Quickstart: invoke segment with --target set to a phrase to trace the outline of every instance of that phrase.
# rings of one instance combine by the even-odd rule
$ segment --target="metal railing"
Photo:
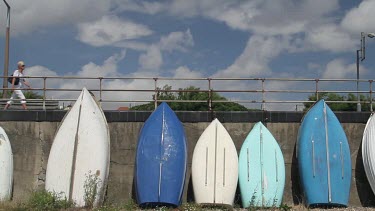
[[[76,96],[72,95],[73,92],[79,93],[85,85],[93,93],[101,104],[114,103],[119,106],[125,103],[133,104],[148,103],[153,102],[156,109],[159,102],[200,103],[207,103],[207,110],[212,111],[214,103],[224,103],[233,102],[243,104],[255,104],[260,105],[260,110],[266,110],[268,105],[275,104],[291,104],[296,109],[304,103],[311,103],[316,102],[307,98],[313,94],[318,100],[320,94],[325,93],[350,94],[363,94],[367,96],[367,100],[335,101],[326,101],[332,103],[355,103],[368,104],[371,112],[373,111],[372,86],[374,80],[338,79],[313,79],[291,78],[179,78],[157,77],[93,77],[53,76],[28,76],[24,79],[32,81],[33,88],[29,90],[37,92],[43,96],[43,102],[47,99],[62,102],[68,101],[73,102],[76,100]],[[159,93],[183,93],[194,92],[207,93],[207,99],[201,100],[164,100],[158,99]],[[199,90],[189,90],[184,87],[179,87],[179,89],[160,89],[165,85],[178,84],[182,82],[185,84],[200,88]],[[229,99],[227,100],[217,100],[213,99],[214,92]],[[75,80],[74,87],[67,88],[67,85],[61,85],[71,83]],[[139,87],[126,87],[127,82],[132,83]],[[357,82],[361,84],[361,90],[357,91],[355,85]],[[110,85],[114,82],[120,82],[123,86]],[[131,99],[125,95],[137,93]],[[48,93],[58,93],[57,98]],[[125,97],[115,97],[121,92]],[[2,91],[7,90],[11,90],[11,88],[2,88]],[[148,95],[139,95],[138,93],[142,93]],[[143,86],[136,84],[145,84],[144,88]],[[43,85],[38,88],[37,85]]]

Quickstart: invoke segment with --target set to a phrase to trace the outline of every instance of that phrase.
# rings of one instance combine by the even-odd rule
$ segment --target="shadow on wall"
[[[294,146],[292,161],[291,172],[292,191],[293,203],[295,205],[303,204],[303,193],[302,193],[300,184],[299,175],[298,162],[296,154],[297,142],[296,143]]]
[[[375,197],[367,178],[364,168],[362,158],[362,145],[361,143],[357,154],[355,168],[355,178],[358,196],[363,207],[371,207],[375,206]]]
[[[192,182],[192,177],[190,174],[190,177],[188,185],[187,193],[187,197],[186,201],[190,203],[195,202],[193,187]]]

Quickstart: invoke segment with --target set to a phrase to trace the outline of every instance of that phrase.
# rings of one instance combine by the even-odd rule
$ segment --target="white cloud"
[[[32,66],[25,69],[25,72],[26,76],[43,77],[55,77],[59,75],[56,72],[45,67],[44,66],[36,65],[37,66]],[[40,88],[40,89],[44,88],[44,79],[42,78],[29,78],[31,79],[27,79],[30,84],[32,88]],[[56,87],[60,85],[63,81],[59,79],[46,78],[46,88]],[[41,92],[43,91],[39,91],[37,92]]]
[[[148,36],[152,34],[152,31],[148,27],[141,24],[137,24],[127,20],[123,20],[115,16],[103,16],[101,19],[94,22],[90,22],[82,23],[78,24],[78,30],[79,32],[77,38],[81,41],[88,44],[95,46],[104,46],[113,45],[119,42],[126,40],[133,40],[144,36]]]
[[[183,32],[172,32],[168,35],[166,36],[162,36],[158,45],[159,45],[162,50],[168,51],[170,52],[174,50],[185,51],[186,51],[188,47],[192,47],[194,45],[194,41],[189,28],[187,31]]]
[[[203,76],[201,72],[197,71],[190,70],[188,67],[184,66],[179,66],[174,72],[174,76],[172,77],[179,78],[202,78]]]
[[[225,23],[231,28],[240,30],[249,31],[259,34],[269,35],[292,34],[302,32],[306,30],[306,26],[312,22],[319,22],[325,19],[330,13],[339,9],[339,0],[333,0],[328,1],[324,0],[306,0],[302,1],[284,0],[275,1],[273,0],[257,0],[249,1],[235,0],[231,1],[223,0],[178,0],[166,1],[162,3],[152,3],[145,1],[130,1],[132,0],[122,1],[118,0],[117,2],[123,10],[140,12],[148,14],[164,13],[168,13],[177,17],[192,17],[201,16]]]
[[[135,80],[125,79],[111,79],[102,81],[102,89],[107,89],[128,90],[130,91],[103,91],[101,95],[102,100],[106,101],[147,100],[151,100],[153,92],[145,92],[131,91],[136,90],[154,89],[154,84],[152,79],[139,79]],[[125,56],[125,51],[113,55],[104,61],[102,65],[91,62],[83,66],[80,71],[73,73],[74,76],[89,77],[115,77],[113,76],[122,77],[128,77],[118,72],[118,62],[122,60]],[[71,79],[60,80],[60,83],[50,84],[49,88],[72,89],[77,89],[79,90],[86,86],[89,90],[98,89],[99,87],[99,80],[97,79],[92,80],[88,79],[81,79],[77,80]],[[48,98],[61,99],[73,99],[72,104],[78,96],[79,92],[58,91],[47,92]],[[121,106],[128,106],[130,103],[120,102],[114,102],[112,103],[106,102],[102,103],[102,107],[107,110],[116,109]],[[100,93],[96,91],[94,93],[98,100],[100,97]],[[65,102],[66,106],[70,102]]]
[[[140,12],[152,15],[159,13],[165,10],[166,4],[164,4],[160,2],[137,1],[129,0],[112,0],[112,1],[116,6],[115,5],[115,10],[119,12],[126,11]]]
[[[360,32],[375,32],[375,26],[374,22],[375,18],[375,1],[373,0],[363,0],[359,5],[359,6],[350,10],[343,19],[341,23],[342,27],[349,31],[353,33],[354,35],[359,36]]]
[[[343,59],[334,59],[327,64],[324,71],[322,75],[322,78],[331,79],[340,79],[351,78],[355,78],[356,74],[356,64],[349,64]],[[360,70],[362,74],[368,71],[362,66],[360,66]]]
[[[315,70],[320,70],[321,68],[321,64],[310,62],[307,64],[308,69],[310,70],[317,71]]]
[[[270,70],[268,64],[272,59],[276,57],[280,54],[282,50],[286,48],[286,40],[281,39],[283,38],[273,37],[251,36],[247,43],[246,47],[240,56],[236,60],[235,62],[226,69],[218,72],[213,77],[264,77],[270,74]]]
[[[155,71],[159,70],[159,69],[163,63],[162,52],[161,54],[160,48],[154,45],[150,46],[145,54],[140,55],[139,59],[140,69],[143,70],[155,70]]]
[[[146,48],[146,53],[141,54],[139,58],[140,69],[141,71],[148,70],[153,70],[158,71],[163,64],[163,58],[162,51],[172,52],[177,51],[187,52],[188,48],[193,46],[194,42],[193,38],[189,29],[184,32],[171,32],[170,34],[161,37],[159,42],[151,45]]]
[[[356,40],[338,26],[333,24],[328,24],[326,25],[321,25],[316,27],[312,29],[307,33],[306,38],[307,43],[312,45],[312,49],[313,48],[320,50],[326,50],[334,52],[350,51],[356,48]]]
[[[149,46],[148,44],[136,41],[122,41],[124,42],[119,42],[113,45],[116,47],[123,48],[125,48],[130,49],[138,51],[145,51],[147,50]]]
[[[77,72],[78,73],[74,74],[82,77],[114,77],[119,75],[118,71],[117,70],[117,63],[125,58],[126,54],[126,53],[125,49],[118,54],[115,54],[110,57],[104,61],[103,65],[98,65],[92,62],[89,63],[83,66],[81,71]]]
[[[127,0],[124,2],[117,1],[121,8],[120,10],[133,11],[154,15],[155,14],[169,14],[182,19],[188,17],[204,17],[215,21],[222,22],[234,29],[239,30],[246,31],[256,35],[267,36],[295,36],[294,38],[297,43],[290,42],[287,50],[310,51],[321,51],[344,52],[352,49],[356,40],[348,32],[337,23],[337,17],[332,17],[332,14],[340,9],[339,0],[305,0],[301,1],[285,0],[276,1],[272,0],[259,0],[247,1],[235,0],[231,1],[221,0],[173,0],[161,3],[150,3],[146,1],[135,1]],[[158,8],[152,10],[149,8]],[[295,45],[298,44],[298,49]]]
[[[30,76],[58,76],[56,72],[48,69],[48,68],[38,65],[30,67],[29,67],[25,69],[26,74]]]
[[[165,85],[173,86],[172,87],[173,89],[186,88],[190,86],[198,87],[202,89],[206,89],[207,91],[208,84],[207,80],[190,80],[188,79],[201,78],[203,77],[200,71],[194,70],[192,70],[185,66],[181,66],[170,72],[173,72],[171,78],[176,78],[183,79],[185,80],[159,80],[157,84],[157,86],[161,88]],[[155,74],[152,76],[151,77],[155,77]]]
[[[72,0],[59,0],[47,1],[43,0],[23,1],[19,1],[8,1],[11,7],[11,27],[12,35],[24,34],[47,27],[58,27],[59,25],[70,24],[74,24],[78,22],[94,20],[106,14],[110,9],[111,5],[111,1],[93,0],[82,0],[78,1]],[[5,21],[5,8],[3,8],[3,4],[1,4],[1,13],[4,17],[0,19],[3,23]],[[3,35],[4,26],[0,28],[1,35]]]

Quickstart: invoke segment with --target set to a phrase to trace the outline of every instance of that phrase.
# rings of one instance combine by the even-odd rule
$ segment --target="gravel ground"
[[[312,211],[330,210],[333,211],[371,211],[369,210],[375,211],[375,208],[363,207],[357,207],[339,208],[326,208],[328,209],[319,208],[309,209],[305,207],[301,206],[293,206],[295,207],[291,207],[290,210],[303,211],[311,210]],[[277,210],[289,210],[287,209],[235,209],[233,210],[244,211],[249,210],[253,211],[258,210],[270,211]]]

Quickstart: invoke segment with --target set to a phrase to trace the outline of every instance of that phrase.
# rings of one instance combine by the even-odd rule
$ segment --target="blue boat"
[[[242,205],[244,208],[251,207],[278,207],[281,205],[285,184],[285,164],[282,152],[277,142],[269,130],[260,122],[257,122],[246,138],[241,148],[239,158],[239,183],[241,195]]]
[[[297,151],[298,164],[301,184],[304,193],[306,206],[348,206],[351,181],[351,160],[350,151],[346,135],[340,123],[335,115],[325,102],[324,100],[320,100],[311,108],[305,116],[300,127],[298,136]]]
[[[162,103],[150,116],[143,126],[139,136],[136,154],[135,173],[135,185],[137,201],[140,206],[171,206],[176,207],[180,205],[184,186],[187,164],[187,151],[186,138],[183,126],[175,114],[166,103]]]

